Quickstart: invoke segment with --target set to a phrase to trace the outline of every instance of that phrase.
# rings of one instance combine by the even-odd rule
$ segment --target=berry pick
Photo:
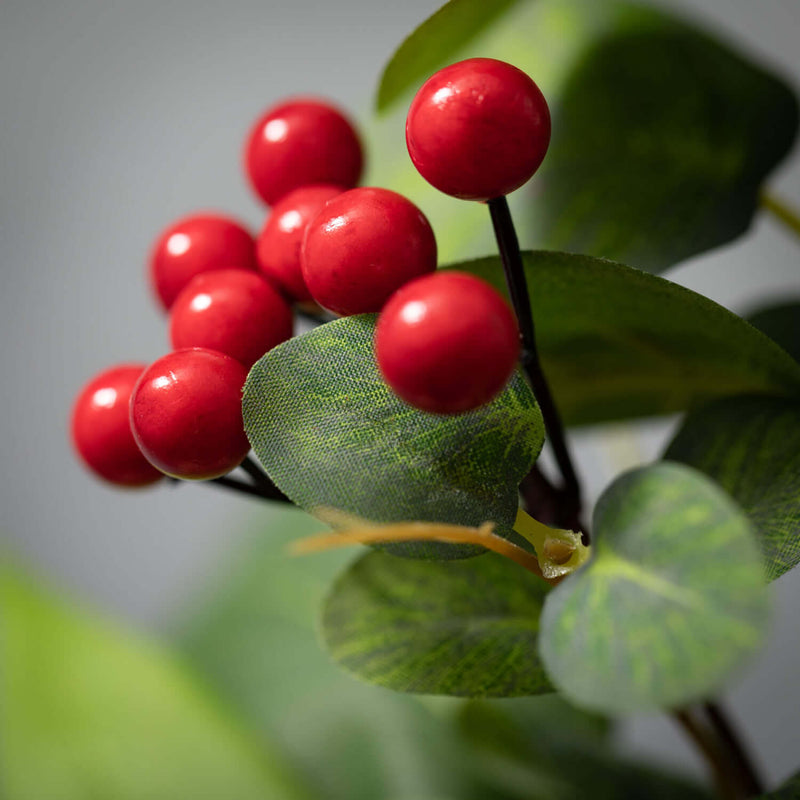
[[[303,277],[314,299],[323,307],[342,315],[379,311],[394,291],[407,282],[436,268],[437,251],[435,237],[427,219],[413,203],[398,193],[384,189],[367,187],[350,190],[329,201],[307,228],[301,255]]]
[[[270,109],[258,119],[249,133],[245,148],[245,171],[253,189],[266,204],[273,205],[292,190],[305,185],[325,183],[350,188],[356,185],[361,175],[363,163],[361,143],[353,126],[340,110],[326,102],[303,97],[286,101]]]
[[[417,279],[402,288],[389,300],[379,318],[375,336],[376,361],[386,381],[396,394],[415,407],[434,413],[453,414],[471,410],[488,402],[501,391],[513,372],[519,353],[519,337],[515,316],[505,301],[488,283],[468,274],[455,271],[442,271]]]
[[[219,352],[200,348],[191,348],[170,353],[150,365],[141,376],[133,391],[130,403],[130,423],[136,441],[147,459],[162,472],[177,478],[192,480],[214,479],[239,466],[251,448],[242,426],[241,395],[248,371],[236,360]]]
[[[429,78],[414,97],[407,116],[406,137],[409,154],[418,171],[430,183],[443,192],[463,199],[488,200],[510,193],[529,180],[543,160],[550,140],[550,116],[545,98],[528,75],[507,62],[486,58],[473,58],[445,67]]]
[[[150,464],[141,452],[133,437],[129,420],[129,401],[133,389],[146,364],[122,364],[110,368],[93,377],[83,388],[77,397],[73,406],[71,424],[71,435],[73,444],[85,465],[97,476],[110,483],[125,487],[143,486],[159,481],[164,475]]]
[[[181,290],[197,275],[206,271],[227,268],[256,269],[254,238],[244,227],[234,220],[218,214],[197,214],[179,219],[163,231],[155,242],[150,255],[150,277],[153,288],[164,309],[168,310]]]

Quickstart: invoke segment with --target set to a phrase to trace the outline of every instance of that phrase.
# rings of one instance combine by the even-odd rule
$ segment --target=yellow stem
[[[765,191],[760,194],[760,202],[763,208],[775,215],[778,219],[798,236],[800,236],[800,214],[789,206],[786,202]]]
[[[539,577],[553,584],[559,583],[559,579],[544,579],[537,558],[525,550],[493,533],[493,523],[486,523],[478,528],[436,523],[412,522],[365,527],[358,527],[332,533],[326,533],[305,538],[292,543],[290,550],[294,555],[305,554],[356,544],[388,543],[410,541],[439,541],[449,543],[472,544],[484,547],[508,558]]]

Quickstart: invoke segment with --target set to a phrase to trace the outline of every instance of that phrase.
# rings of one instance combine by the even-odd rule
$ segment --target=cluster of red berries
[[[292,306],[318,305],[340,315],[380,311],[375,340],[376,361],[389,386],[407,402],[433,413],[459,413],[487,403],[504,387],[520,354],[516,319],[505,301],[489,285],[465,273],[437,270],[436,240],[424,213],[403,196],[383,188],[356,187],[362,172],[362,150],[356,130],[340,111],[321,100],[293,99],[270,109],[252,127],[244,150],[246,171],[252,188],[272,209],[257,239],[235,221],[216,215],[196,215],[180,220],[162,233],[151,252],[150,275],[153,288],[169,316],[172,352],[148,366],[127,363],[101,373],[82,390],[73,408],[72,440],[89,468],[107,480],[122,485],[145,485],[167,475],[184,479],[218,478],[240,464],[249,451],[241,416],[241,393],[249,368],[266,352],[293,334]],[[545,155],[551,129],[545,100],[529,77],[509,64],[489,59],[472,59],[441,70],[422,87],[410,107],[406,131],[409,154],[423,177],[442,191],[460,198],[491,200],[527,182]]]

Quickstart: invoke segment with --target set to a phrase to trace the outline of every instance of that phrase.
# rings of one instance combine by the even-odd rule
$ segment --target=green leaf
[[[337,667],[320,647],[313,622],[334,575],[353,551],[329,551],[306,558],[291,558],[286,553],[286,544],[320,529],[317,521],[299,511],[286,509],[255,521],[252,544],[242,551],[198,608],[196,603],[179,639],[186,657],[245,720],[274,741],[280,741],[292,763],[321,800],[411,800],[432,799],[487,800],[495,794],[476,792],[470,766],[450,721],[414,697],[359,683]]]
[[[769,580],[773,580],[800,563],[800,402],[766,397],[737,397],[725,399],[690,414],[667,449],[665,458],[686,463],[710,476],[732,496],[747,514],[755,531],[759,535]]]
[[[475,38],[482,31],[521,0],[494,0],[490,4],[483,0],[450,0],[414,31],[400,46],[383,72],[376,100],[377,111],[383,111],[399,98],[411,87],[417,88],[442,62],[449,54],[457,51]]]
[[[709,793],[685,780],[619,757],[607,739],[597,735],[596,722],[567,704],[557,694],[543,697],[516,701],[516,707],[509,709],[483,701],[473,701],[462,708],[459,719],[462,734],[474,749],[469,759],[481,767],[501,787],[520,800],[572,800],[579,797],[590,797],[594,800],[710,800]],[[524,701],[525,717],[518,713]]]
[[[800,301],[793,301],[759,309],[748,316],[748,321],[778,344],[796,360],[800,362]]]
[[[537,658],[539,613],[549,585],[513,563],[493,554],[463,562],[428,562],[400,559],[377,551],[361,558],[337,580],[324,606],[323,629],[324,642],[335,661],[365,681],[398,691],[473,697],[507,697],[540,694],[553,691]]]
[[[254,800],[307,798],[260,740],[254,738],[204,691],[193,675],[157,647],[122,635],[104,623],[63,604],[5,565],[0,565],[0,782],[0,795],[8,800],[85,800],[92,797],[113,800],[173,800],[177,798]]]
[[[768,601],[760,556],[746,517],[714,483],[691,468],[671,463],[659,463],[623,474],[601,497],[594,512],[594,556],[587,566],[560,584],[547,598],[541,620],[541,655],[552,682],[572,701],[585,708],[614,713],[674,707],[701,699],[714,690],[761,647],[767,623]]]
[[[800,800],[800,772],[787,781],[783,786],[776,790],[760,796],[756,800]]]
[[[654,272],[743,234],[756,211],[759,186],[790,149],[798,128],[798,106],[793,93],[783,82],[728,45],[659,10],[613,0],[528,0],[518,3],[456,51],[448,38],[437,51],[436,40],[460,13],[468,25],[468,4],[448,4],[448,16],[432,17],[395,57],[404,64],[423,57],[427,72],[466,57],[487,56],[509,61],[530,74],[547,97],[554,120],[551,148],[537,176],[514,195],[513,205],[523,247],[566,250],[614,259]],[[485,210],[438,194],[417,175],[408,159],[399,159],[408,94],[401,108],[374,128],[371,183],[388,186],[409,196],[425,211],[436,229],[442,261],[459,260],[491,252],[491,230]],[[385,75],[389,95],[398,98],[394,58]]]
[[[374,315],[361,315],[328,323],[272,349],[252,368],[244,390],[243,409],[246,430],[257,456],[272,479],[297,505],[331,523],[344,513],[374,522],[424,520],[475,526],[490,520],[498,524],[498,532],[508,533],[514,522],[518,503],[517,487],[541,451],[544,435],[541,415],[526,381],[517,373],[502,394],[488,405],[467,414],[452,416],[429,415],[404,403],[389,390],[378,371],[373,354]],[[389,545],[394,552],[416,557],[459,558],[482,551],[478,548],[432,542]]]
[[[725,308],[704,297],[664,279],[618,264],[586,256],[547,252],[523,253],[543,366],[562,416],[568,424],[583,424],[681,411],[720,396],[747,393],[800,395],[800,366],[765,336]],[[505,293],[503,271],[498,257],[451,265],[480,276]]]

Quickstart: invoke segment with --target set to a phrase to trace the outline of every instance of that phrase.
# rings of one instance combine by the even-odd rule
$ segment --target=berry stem
[[[735,728],[723,708],[717,703],[711,701],[704,704],[704,708],[712,727],[721,743],[725,747],[732,762],[741,776],[742,785],[748,797],[759,796],[765,792],[764,785],[760,777]]]
[[[800,212],[794,210],[783,200],[768,192],[765,191],[760,194],[760,203],[763,208],[771,213],[798,236],[800,236]]]
[[[535,330],[527,282],[518,241],[506,198],[502,196],[488,201],[491,217],[509,292],[519,325],[522,344],[521,363],[541,410],[548,439],[563,479],[563,488],[555,490],[563,496],[556,501],[559,509],[559,524],[564,527],[575,524],[580,516],[581,504],[581,491],[568,449],[562,423],[540,363],[535,337]],[[584,528],[584,540],[588,538]],[[537,471],[538,476],[543,479],[541,473]],[[545,486],[540,479],[539,486]]]

